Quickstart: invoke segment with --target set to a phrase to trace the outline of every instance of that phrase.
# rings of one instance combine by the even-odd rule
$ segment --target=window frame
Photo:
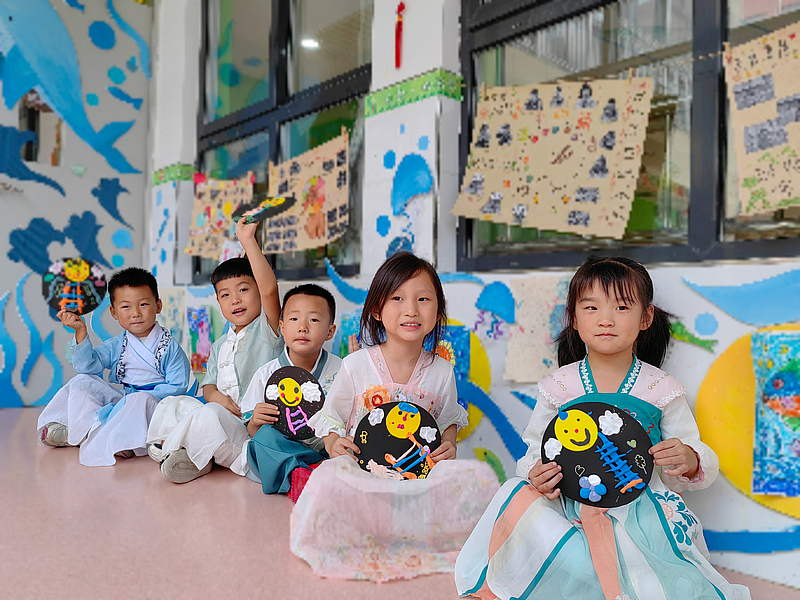
[[[693,66],[692,75],[691,140],[691,182],[687,242],[682,244],[656,244],[647,246],[621,243],[610,247],[604,244],[587,249],[474,256],[472,250],[473,220],[459,216],[457,238],[457,267],[459,271],[489,271],[499,269],[534,269],[548,267],[576,267],[590,255],[611,256],[622,254],[643,263],[694,263],[704,261],[791,257],[800,254],[800,238],[722,241],[725,202],[726,146],[726,88],[721,52],[728,36],[728,0],[693,0],[692,47]],[[468,157],[477,94],[474,54],[551,25],[612,4],[616,0],[498,0],[485,4],[480,0],[462,0],[462,21],[460,58],[465,91],[462,107],[459,146],[459,182],[463,179]],[[715,53],[714,58],[697,60]]]
[[[370,63],[347,72],[293,95],[288,93],[288,73],[292,39],[291,22],[292,0],[272,0],[272,26],[269,36],[270,55],[269,62],[270,89],[268,98],[222,118],[206,123],[206,65],[209,41],[209,0],[202,0],[201,17],[201,40],[199,70],[199,97],[197,117],[197,151],[195,169],[202,170],[202,157],[204,152],[266,130],[269,135],[269,158],[274,164],[280,161],[280,130],[283,123],[368,95],[370,89],[372,68]],[[278,280],[298,280],[327,278],[326,267],[308,267],[293,269],[275,269]],[[195,286],[208,284],[208,274],[200,273],[200,257],[193,257],[192,281]],[[360,274],[360,263],[348,265],[336,265],[336,271],[343,276],[354,276]],[[271,254],[267,257],[273,265],[277,255]],[[360,223],[350,225],[360,227]]]

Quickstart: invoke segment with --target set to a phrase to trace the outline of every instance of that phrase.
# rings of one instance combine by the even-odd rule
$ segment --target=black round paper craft
[[[562,477],[558,485],[565,496],[582,503],[603,508],[622,506],[634,500],[646,489],[653,471],[653,458],[649,453],[652,443],[642,425],[633,417],[624,411],[609,404],[598,402],[580,402],[558,413],[548,425],[544,433],[541,451],[543,465],[554,461],[562,467]]]
[[[276,197],[268,197],[260,201],[256,201],[242,205],[235,210],[232,215],[233,222],[237,222],[242,218],[246,219],[246,223],[251,223],[260,222],[269,218],[275,217],[288,210],[296,203],[296,198],[288,196],[280,196]],[[243,216],[248,212],[255,209],[261,209],[258,213],[251,215]]]
[[[102,302],[107,292],[107,288],[105,275],[100,267],[94,263],[81,258],[65,258],[52,264],[42,279],[42,290],[44,298],[50,307],[56,311],[64,310],[81,315],[85,315],[96,309]]]
[[[288,366],[279,369],[272,374],[268,380],[265,390],[265,402],[269,402],[278,406],[279,412],[278,421],[272,425],[289,438],[304,440],[314,436],[314,431],[308,425],[308,420],[321,409],[325,397],[321,386],[313,375],[300,367]]]
[[[360,421],[353,440],[361,451],[356,457],[361,468],[381,478],[400,480],[426,478],[434,464],[429,455],[441,445],[441,435],[435,420],[427,411],[410,402],[389,402],[375,408]]]

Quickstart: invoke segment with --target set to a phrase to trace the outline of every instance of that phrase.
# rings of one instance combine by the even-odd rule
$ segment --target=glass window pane
[[[275,269],[300,269],[312,267],[324,267],[324,258],[329,258],[333,264],[342,265],[358,264],[360,260],[360,247],[361,203],[363,184],[364,146],[364,112],[363,99],[359,99],[285,123],[281,125],[281,162],[284,162],[340,135],[343,126],[350,131],[350,186],[349,225],[345,234],[330,244],[314,249],[277,255]]]
[[[723,239],[727,241],[792,237],[800,236],[800,207],[792,207],[770,213],[751,215],[741,215],[741,207],[742,193],[750,193],[740,189],[736,147],[734,141],[735,133],[730,121],[730,110],[726,103],[727,142],[725,197],[725,220],[723,226]],[[733,47],[764,36],[798,21],[800,8],[800,0],[729,0],[729,41]]]
[[[206,109],[205,122],[211,122],[269,98],[270,86],[269,75],[270,37],[272,10],[272,2],[262,0],[208,0],[208,43],[206,65],[206,88],[205,93]]]
[[[654,89],[640,174],[623,244],[685,243],[687,239],[690,183],[690,120],[692,80],[691,46],[692,24],[692,0],[624,0],[515,39],[505,44],[474,55],[478,85],[505,86],[590,78],[627,78],[631,68],[637,77],[653,77]],[[530,251],[552,251],[554,245],[565,248],[581,248],[619,245],[615,241],[480,221],[474,221],[474,251],[476,256],[491,253]]]
[[[289,83],[289,93],[293,94],[371,62],[373,0],[367,0],[294,0],[292,5],[293,11],[293,37]]]
[[[201,172],[209,177],[217,179],[234,179],[242,177],[252,170],[255,174],[254,195],[266,194],[268,185],[269,141],[269,131],[263,131],[221,146],[202,152]],[[217,265],[218,261],[201,257],[201,273],[211,274]]]

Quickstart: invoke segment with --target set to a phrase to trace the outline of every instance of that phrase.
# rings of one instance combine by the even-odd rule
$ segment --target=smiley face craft
[[[382,404],[374,409],[360,421],[353,440],[361,451],[357,456],[359,467],[381,478],[400,480],[426,478],[434,465],[429,455],[441,445],[441,435],[434,419],[427,411],[410,402],[402,401]]]
[[[52,264],[42,279],[42,292],[47,303],[55,311],[65,310],[80,315],[85,315],[96,309],[102,303],[107,291],[106,278],[101,268],[96,264],[81,258],[65,258]]]
[[[605,508],[611,508],[627,504],[635,499],[646,489],[653,471],[653,459],[649,452],[652,443],[642,425],[630,414],[609,404],[598,402],[580,402],[560,411],[546,427],[541,452],[543,465],[554,461],[561,466],[563,477],[558,486],[566,497],[585,504]]]
[[[272,425],[289,438],[304,440],[314,436],[314,431],[308,425],[308,420],[321,409],[324,402],[324,393],[321,386],[312,374],[299,367],[287,366],[279,369],[272,374],[268,380],[265,390],[265,401],[277,405],[279,410],[278,421]]]

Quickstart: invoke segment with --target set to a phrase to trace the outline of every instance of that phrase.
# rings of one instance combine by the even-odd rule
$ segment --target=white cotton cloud
[[[559,455],[563,447],[563,445],[555,438],[550,438],[544,445],[545,454],[548,459],[553,460]]]
[[[618,414],[606,409],[604,415],[600,416],[598,420],[601,432],[607,436],[617,434],[621,430],[623,423],[622,419]]]
[[[368,419],[370,425],[374,426],[382,422],[384,417],[384,413],[383,409],[379,408],[374,408],[370,413]]]
[[[596,486],[601,483],[601,479],[598,475],[594,474],[592,474],[588,476],[588,481],[591,486]]]
[[[279,389],[277,385],[273,384],[266,387],[265,395],[266,399],[271,400],[277,400],[279,397]]]
[[[419,430],[419,434],[424,440],[430,444],[436,439],[438,433],[436,429],[428,426],[424,426]]]
[[[309,381],[302,384],[301,389],[303,399],[309,402],[318,402],[322,399],[322,395],[318,384],[314,382]]]

